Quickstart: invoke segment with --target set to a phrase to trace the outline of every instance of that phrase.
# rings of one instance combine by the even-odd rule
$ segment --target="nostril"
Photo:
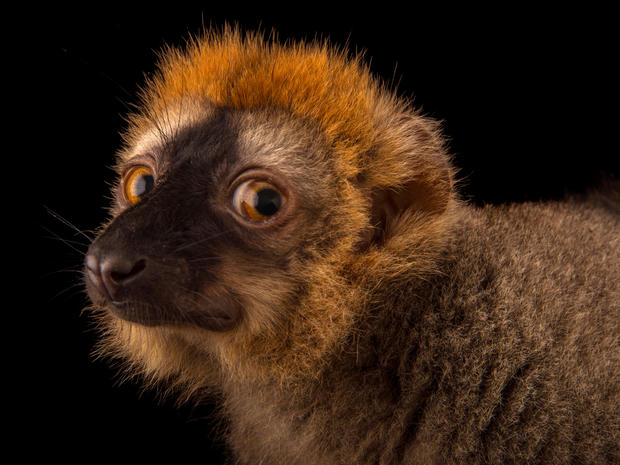
[[[146,265],[146,260],[140,258],[127,273],[123,270],[119,270],[111,269],[109,272],[109,277],[114,281],[119,284],[132,278],[139,274],[145,269]]]
[[[103,259],[100,264],[99,271],[101,278],[101,282],[106,293],[112,300],[117,298],[120,290],[141,274],[146,267],[146,259],[132,260],[125,257],[115,256],[108,256]]]

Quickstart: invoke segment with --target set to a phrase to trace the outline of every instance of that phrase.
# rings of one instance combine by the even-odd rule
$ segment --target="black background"
[[[24,246],[32,255],[22,271],[28,284],[19,315],[24,317],[10,360],[17,360],[16,375],[10,377],[24,400],[15,400],[23,456],[143,458],[168,455],[203,457],[198,463],[221,463],[220,449],[209,432],[213,424],[210,406],[175,408],[171,401],[158,402],[153,392],[141,393],[138,384],[122,383],[113,368],[89,355],[96,340],[87,316],[80,313],[86,302],[79,275],[86,239],[51,216],[47,208],[84,230],[93,230],[104,218],[114,153],[119,148],[124,116],[146,74],[153,72],[157,53],[164,44],[182,45],[190,33],[198,33],[204,25],[236,22],[248,29],[278,30],[281,39],[309,39],[328,36],[334,44],[365,51],[374,73],[398,84],[399,94],[413,98],[426,114],[442,120],[462,179],[464,196],[477,203],[550,199],[594,186],[602,173],[619,174],[617,148],[610,143],[617,131],[615,118],[606,111],[617,101],[611,84],[619,82],[611,67],[617,59],[610,12],[574,10],[456,10],[448,9],[377,12],[378,5],[364,7],[369,11],[344,11],[336,14],[318,6],[274,10],[214,7],[171,11],[172,5],[133,13],[102,8],[36,11],[36,21],[27,21],[15,41],[24,36],[36,38],[21,54],[26,72],[17,74],[18,80],[35,79],[22,94],[34,97],[33,103],[19,95],[23,117],[18,122],[23,156],[19,157],[20,203],[27,197],[29,213],[17,230],[31,232],[38,247]]]

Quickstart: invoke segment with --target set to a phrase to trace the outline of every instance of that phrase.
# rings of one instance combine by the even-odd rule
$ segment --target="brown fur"
[[[118,166],[174,141],[186,126],[207,124],[223,108],[236,132],[242,167],[258,163],[289,179],[297,193],[293,219],[273,233],[274,248],[290,246],[288,267],[279,267],[235,250],[223,248],[216,272],[218,282],[201,291],[212,297],[234,294],[245,310],[241,323],[232,330],[219,332],[183,325],[144,326],[115,317],[99,304],[97,312],[104,336],[100,351],[127,361],[127,372],[188,398],[209,391],[221,395],[223,413],[229,421],[228,441],[238,464],[618,463],[620,459],[620,304],[620,222],[616,200],[573,199],[563,203],[474,208],[457,199],[453,174],[438,126],[381,86],[360,62],[324,44],[280,44],[228,29],[191,42],[185,52],[167,50],[158,74],[145,88],[142,111],[132,116]],[[116,201],[111,224],[128,212]],[[224,164],[218,178],[227,179],[228,168]]]

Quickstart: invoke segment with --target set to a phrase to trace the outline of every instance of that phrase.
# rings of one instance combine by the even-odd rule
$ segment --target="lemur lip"
[[[193,326],[213,331],[221,332],[231,330],[236,327],[240,320],[240,310],[228,308],[216,311],[212,310],[192,311],[185,314],[158,311],[152,308],[148,309],[144,308],[140,310],[140,305],[130,301],[109,301],[106,307],[114,316],[123,320],[149,327],[166,326]]]
[[[149,327],[168,326],[196,327],[218,332],[228,331],[234,329],[241,319],[242,311],[241,306],[232,299],[221,299],[209,308],[196,309],[184,314],[177,310],[173,311],[158,309],[148,302],[129,299],[114,300],[105,291],[106,287],[98,284],[100,277],[86,265],[84,272],[84,279],[90,300],[98,306],[104,308],[116,318]]]

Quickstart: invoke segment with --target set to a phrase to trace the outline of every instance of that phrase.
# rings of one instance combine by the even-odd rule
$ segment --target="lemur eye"
[[[152,169],[145,165],[139,165],[132,168],[124,175],[122,183],[123,194],[126,201],[131,205],[138,203],[142,198],[146,194],[154,187],[154,175]]]
[[[286,201],[284,195],[273,185],[266,181],[250,179],[240,184],[235,190],[233,197],[233,207],[240,215],[253,222],[264,222],[268,220],[278,213]]]

